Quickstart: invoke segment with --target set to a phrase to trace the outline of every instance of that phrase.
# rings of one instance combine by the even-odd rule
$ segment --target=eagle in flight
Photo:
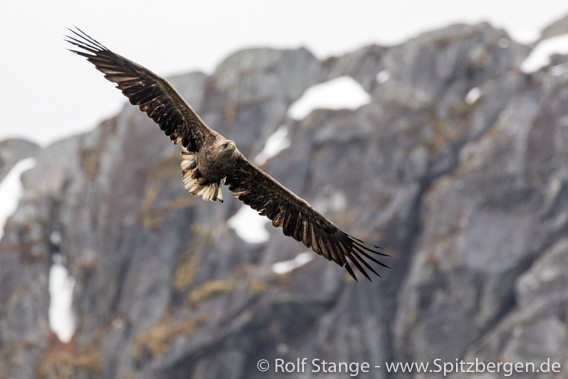
[[[384,267],[389,267],[378,260],[376,255],[387,256],[380,251],[380,246],[371,245],[344,232],[319,213],[306,202],[246,159],[235,144],[210,128],[171,85],[167,80],[136,63],[113,52],[77,28],[68,30],[73,34],[66,36],[67,41],[80,49],[71,51],[87,58],[109,81],[114,82],[131,103],[147,114],[175,144],[181,144],[181,167],[184,186],[190,193],[206,200],[223,202],[221,184],[228,185],[232,195],[271,220],[274,227],[282,228],[285,235],[292,237],[325,258],[345,268],[356,281],[356,276],[348,260],[367,278],[371,280],[365,269],[379,276],[367,260]]]

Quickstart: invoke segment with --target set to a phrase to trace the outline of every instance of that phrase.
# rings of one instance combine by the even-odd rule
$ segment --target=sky
[[[68,46],[63,39],[67,27],[77,26],[113,50],[164,76],[199,70],[209,73],[228,55],[242,48],[261,47],[294,48],[305,46],[320,58],[342,54],[372,43],[386,45],[397,44],[422,32],[460,22],[473,23],[488,21],[497,27],[504,28],[518,41],[529,43],[535,40],[542,28],[568,13],[568,4],[558,0],[543,0],[532,2],[482,0],[462,2],[444,0],[418,1],[382,1],[357,0],[343,1],[297,0],[277,1],[255,0],[225,1],[198,1],[100,0],[93,2],[78,0],[2,0],[0,7],[0,40],[2,47],[0,66],[2,76],[0,138],[23,137],[45,145],[67,136],[92,129],[102,120],[115,114],[126,102],[122,95],[82,58],[67,51]]]

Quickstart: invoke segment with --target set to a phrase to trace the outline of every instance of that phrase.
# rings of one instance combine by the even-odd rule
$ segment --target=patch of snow
[[[341,211],[345,210],[347,206],[347,201],[346,197],[344,193],[340,191],[336,191],[332,196],[330,200],[330,210],[335,211],[333,212]]]
[[[550,71],[551,75],[556,76],[560,76],[568,72],[568,63],[565,63],[557,65],[551,67]]]
[[[0,183],[0,238],[3,236],[5,223],[8,218],[14,213],[21,198],[23,191],[22,184],[20,179],[22,174],[35,166],[36,162],[34,158],[27,158],[17,162],[6,176]]]
[[[375,79],[377,83],[383,83],[389,80],[390,78],[390,73],[386,70],[382,70],[376,75]]]
[[[297,120],[302,119],[316,109],[356,109],[370,102],[371,97],[363,88],[359,83],[349,76],[342,76],[326,82],[315,85],[307,89],[301,97],[291,105],[288,111],[288,116]]]
[[[312,252],[304,252],[299,254],[294,258],[290,260],[274,263],[271,267],[272,271],[277,274],[284,274],[292,271],[293,270],[306,264],[315,258],[315,254]]]
[[[55,245],[59,245],[61,242],[61,234],[57,231],[53,231],[50,235],[50,242]]]
[[[288,133],[288,128],[284,125],[282,125],[271,135],[267,139],[265,145],[260,153],[253,160],[255,164],[260,165],[264,164],[267,160],[275,156],[283,150],[290,146],[290,141],[287,137]]]
[[[269,238],[269,234],[264,225],[270,221],[265,217],[260,215],[254,210],[248,206],[243,205],[234,216],[231,217],[227,222],[228,226],[235,230],[237,235],[246,242],[251,243],[261,243],[266,242]]]
[[[318,209],[321,212],[337,212],[344,211],[347,206],[347,199],[344,193],[339,190],[335,190],[334,192],[325,194],[320,197],[314,201],[314,208]]]
[[[533,50],[529,56],[525,59],[521,65],[521,70],[526,73],[534,72],[547,65],[550,63],[549,57],[553,54],[564,54],[568,53],[568,35],[562,35],[548,39],[547,39],[539,43]]]
[[[497,42],[497,43],[499,47],[504,49],[509,47],[510,45],[510,41],[506,38],[500,38]]]
[[[58,337],[63,342],[69,342],[75,333],[75,321],[72,310],[73,292],[75,281],[67,269],[63,264],[63,260],[60,254],[54,255],[54,262],[50,268],[49,279],[49,291],[50,295],[49,316],[49,327]]]
[[[472,104],[476,102],[479,98],[481,95],[481,90],[478,88],[480,87],[475,87],[469,90],[465,97],[465,102],[468,104]]]

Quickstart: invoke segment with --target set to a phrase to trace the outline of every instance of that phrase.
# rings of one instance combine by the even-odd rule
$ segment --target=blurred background
[[[360,377],[443,378],[436,365],[428,372],[392,373],[386,368],[388,362],[483,362],[532,364],[541,371],[523,375],[529,378],[564,378],[568,373],[568,168],[568,7],[555,0],[522,5],[512,1],[447,2],[290,1],[280,4],[258,1],[181,3],[172,1],[20,2],[8,0],[1,5],[0,39],[3,44],[0,154],[0,378],[177,378],[346,377],[355,372],[337,368],[315,374],[312,366],[288,366],[294,373],[276,372],[277,359],[296,364],[297,359],[370,364],[371,370]],[[349,233],[384,247],[391,270],[379,268],[382,278],[356,283],[340,267],[317,256],[224,192],[226,203],[210,204],[185,193],[180,177],[179,149],[87,61],[67,51],[64,36],[74,24],[114,51],[168,78],[211,127],[234,141],[246,156]],[[475,375],[449,365],[446,377],[465,378]],[[484,378],[504,377],[504,370],[483,373]],[[271,365],[265,373],[256,368],[262,358]]]

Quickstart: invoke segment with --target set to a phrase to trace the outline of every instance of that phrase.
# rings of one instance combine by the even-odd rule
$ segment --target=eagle
[[[183,184],[190,194],[201,197],[205,200],[224,202],[220,185],[227,185],[233,196],[272,221],[274,227],[281,228],[286,236],[291,236],[319,255],[344,267],[356,282],[357,278],[349,262],[353,264],[367,279],[372,281],[366,269],[380,277],[369,261],[388,268],[377,256],[386,256],[378,246],[367,243],[344,232],[314,209],[309,203],[289,190],[269,175],[246,159],[232,140],[228,140],[208,126],[167,80],[138,64],[110,50],[78,28],[68,30],[72,33],[66,36],[66,41],[75,46],[68,50],[84,57],[103,73],[107,80],[114,82],[131,103],[147,114],[175,144],[181,144],[181,168]]]

